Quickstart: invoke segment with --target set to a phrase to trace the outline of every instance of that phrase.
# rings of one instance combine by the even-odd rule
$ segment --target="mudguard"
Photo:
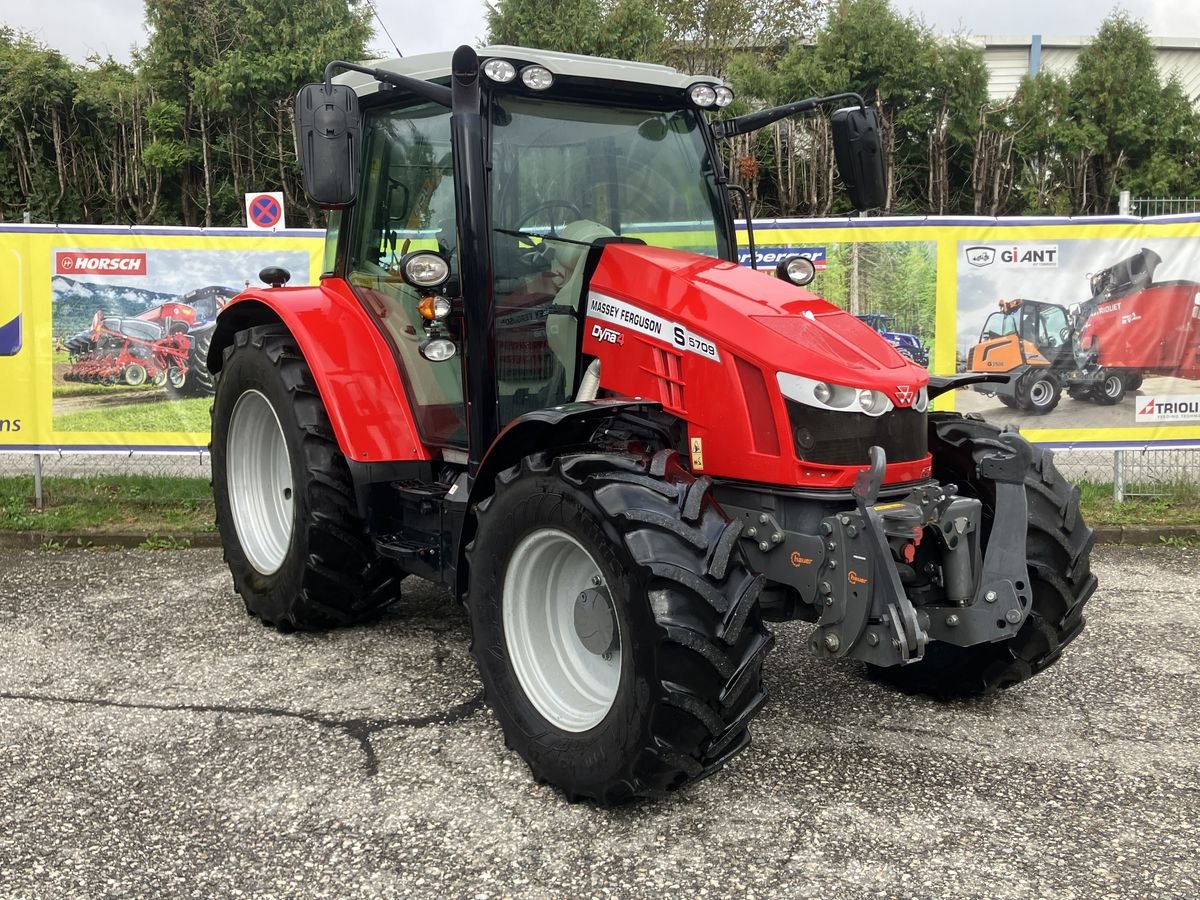
[[[220,372],[225,348],[231,344],[238,330],[281,321],[291,332],[311,370],[333,426],[339,447],[347,458],[359,462],[430,460],[430,452],[422,443],[399,372],[397,361],[382,334],[345,283],[329,277],[316,286],[246,290],[229,302],[219,314],[208,358],[209,371]]]

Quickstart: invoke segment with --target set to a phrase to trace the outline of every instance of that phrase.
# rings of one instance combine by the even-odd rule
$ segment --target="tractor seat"
[[[571,307],[577,315],[570,315],[564,312],[552,312],[547,319],[547,343],[563,367],[567,384],[573,383],[576,363],[577,329],[582,324],[578,313],[581,307],[586,258],[589,248],[580,244],[552,242],[554,247],[554,259],[551,265],[552,271],[563,279],[554,299],[555,306]],[[580,219],[565,225],[558,235],[568,240],[589,243],[603,237],[612,237],[615,233],[607,227],[592,220]]]

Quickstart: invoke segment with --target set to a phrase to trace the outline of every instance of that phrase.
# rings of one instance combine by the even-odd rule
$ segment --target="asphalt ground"
[[[16,552],[0,556],[0,897],[688,897],[1200,897],[1200,551],[1168,548],[1099,548],[1093,558],[1102,586],[1090,605],[1089,625],[1059,664],[1025,685],[981,702],[943,705],[890,692],[853,668],[807,658],[800,625],[783,625],[766,675],[774,699],[755,724],[753,747],[714,777],[673,798],[610,810],[566,802],[554,789],[534,784],[523,762],[506,750],[493,717],[481,704],[463,616],[440,588],[410,578],[405,602],[375,626],[322,635],[279,635],[245,615],[216,551]]]

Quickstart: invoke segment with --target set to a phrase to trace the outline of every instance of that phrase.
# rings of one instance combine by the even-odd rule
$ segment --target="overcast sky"
[[[0,22],[33,33],[43,42],[80,61],[93,52],[128,61],[131,46],[145,44],[142,0],[52,0],[43,3],[20,0],[0,0]],[[1004,3],[965,4],[958,0],[893,0],[899,8],[909,8],[940,33],[963,31],[978,35],[1015,35],[1039,33],[1048,36],[1090,35],[1112,7],[1101,0],[1008,0]],[[480,43],[485,32],[483,0],[373,0],[381,18],[404,55],[454,48],[460,43]],[[1122,0],[1120,5],[1146,22],[1154,36],[1200,37],[1200,2],[1189,0]],[[374,48],[392,53],[387,37],[377,29]]]

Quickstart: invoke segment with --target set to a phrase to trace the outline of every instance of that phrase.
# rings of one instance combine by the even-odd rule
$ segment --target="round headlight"
[[[490,59],[484,64],[483,69],[484,74],[493,81],[500,83],[504,83],[511,82],[516,76],[516,70],[512,63],[506,60],[500,59]]]
[[[714,88],[715,96],[715,106],[722,108],[729,106],[735,100],[733,90],[723,85],[719,85]]]
[[[885,411],[888,401],[885,395],[881,392],[867,389],[860,390],[858,398],[860,407],[865,414],[872,415],[878,415]]]
[[[829,404],[833,396],[833,391],[830,385],[824,382],[820,382],[815,385],[813,391],[815,399],[824,404]]]
[[[453,357],[456,352],[456,347],[453,341],[440,337],[426,338],[419,346],[419,351],[423,357],[431,361],[444,361]]]
[[[448,280],[450,273],[449,265],[443,257],[430,251],[415,251],[404,256],[400,262],[400,271],[405,282],[415,287],[424,288],[436,288]]]
[[[523,82],[529,89],[538,91],[545,90],[552,86],[554,78],[551,72],[544,67],[535,65],[524,68],[521,72],[521,78]]]
[[[717,100],[717,95],[713,86],[706,84],[697,84],[688,89],[688,95],[692,103],[700,107],[711,107],[715,105]]]
[[[776,276],[797,286],[804,286],[810,283],[815,277],[816,271],[815,266],[811,259],[801,256],[790,256],[780,262],[776,268]]]

